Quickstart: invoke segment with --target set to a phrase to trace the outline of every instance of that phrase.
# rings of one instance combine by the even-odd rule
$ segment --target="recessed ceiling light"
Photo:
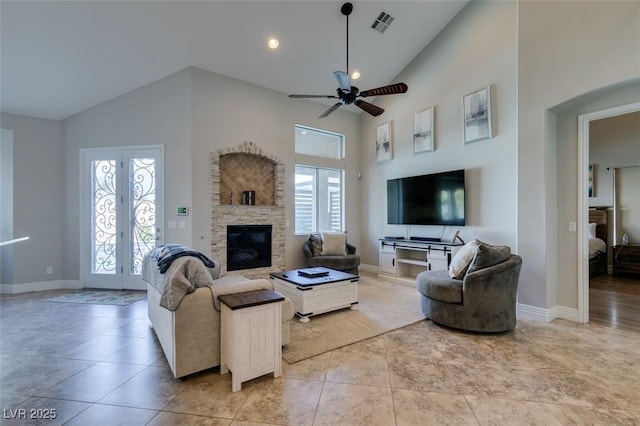
[[[359,79],[361,75],[359,71],[355,71],[351,74],[351,78],[354,80],[355,80]]]
[[[278,48],[279,44],[279,40],[275,38],[270,38],[267,44],[269,48],[274,49]]]

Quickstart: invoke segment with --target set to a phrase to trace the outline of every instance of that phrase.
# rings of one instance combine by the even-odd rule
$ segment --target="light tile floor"
[[[0,296],[0,373],[2,424],[137,425],[441,425],[572,425],[577,424],[640,425],[640,333],[561,321],[549,324],[520,320],[514,332],[495,335],[468,334],[441,327],[426,321],[291,365],[283,364],[283,376],[277,379],[267,376],[244,383],[240,392],[232,393],[230,375],[220,376],[216,368],[181,380],[173,379],[160,347],[147,320],[146,300],[125,307],[56,303],[43,300],[65,291],[53,291]],[[20,416],[43,416],[55,409],[56,419],[15,419]]]

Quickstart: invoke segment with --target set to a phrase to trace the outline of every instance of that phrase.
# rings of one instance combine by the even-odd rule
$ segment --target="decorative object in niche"
[[[464,125],[464,142],[465,144],[479,140],[493,138],[492,125],[491,90],[491,85],[469,94],[463,97]]]
[[[434,106],[427,109],[416,113],[415,112],[414,117],[413,144],[414,154],[422,152],[434,151]]]
[[[256,192],[252,190],[248,191],[243,191],[242,196],[242,204],[245,205],[254,205],[256,204],[255,200],[256,194]]]

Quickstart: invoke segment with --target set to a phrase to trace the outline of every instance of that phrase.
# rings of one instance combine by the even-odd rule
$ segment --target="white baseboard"
[[[529,319],[537,321],[550,322],[559,318],[577,322],[578,318],[577,309],[557,305],[549,309],[541,308],[523,304],[518,304],[517,309],[517,317]]]
[[[366,272],[377,274],[378,274],[379,270],[379,267],[374,265],[364,264],[361,263],[359,266],[359,270],[363,270],[361,271]]]
[[[570,308],[562,306],[557,305],[553,308],[556,308],[556,314],[555,318],[559,318],[571,321],[578,322],[578,310],[574,308]]]
[[[28,292],[43,291],[61,289],[79,289],[84,288],[79,280],[54,280],[50,281],[14,284],[0,284],[0,294],[16,294]]]
[[[518,303],[517,308],[517,312],[516,314],[518,318],[522,318],[529,319],[537,321],[548,322],[550,321],[549,317],[549,311],[546,309]]]

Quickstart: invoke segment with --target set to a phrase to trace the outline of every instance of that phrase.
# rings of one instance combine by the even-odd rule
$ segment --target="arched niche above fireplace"
[[[243,193],[247,191],[254,191],[255,197],[255,205],[275,205],[275,163],[265,157],[243,153],[233,153],[220,156],[220,204],[250,204],[243,199]]]
[[[239,205],[248,204],[242,194],[248,191],[254,191],[255,199],[255,205],[270,206],[283,206],[284,165],[276,158],[264,152],[253,142],[246,142],[235,147],[223,149],[212,153],[211,164],[212,162],[213,194],[212,200],[214,204],[225,205]]]

